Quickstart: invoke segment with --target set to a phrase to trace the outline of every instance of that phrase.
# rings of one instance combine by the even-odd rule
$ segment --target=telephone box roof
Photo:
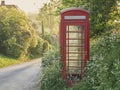
[[[81,10],[86,12],[89,13],[89,11],[79,7],[80,8],[76,7],[70,7],[72,8],[67,8],[62,10],[61,13],[62,13],[73,10]]]

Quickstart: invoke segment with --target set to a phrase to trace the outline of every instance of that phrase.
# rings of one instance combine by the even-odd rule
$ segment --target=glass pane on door
[[[83,25],[79,26],[75,25],[70,25],[66,26],[66,64],[67,74],[80,74],[82,71],[83,66],[84,62],[84,27]]]

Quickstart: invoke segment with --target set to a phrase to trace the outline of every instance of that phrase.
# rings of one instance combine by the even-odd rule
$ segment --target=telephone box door
[[[85,56],[86,50],[86,46],[85,42],[86,36],[85,34],[86,30],[85,26],[86,27],[84,23],[76,22],[78,23],[74,22],[67,22],[69,23],[65,23],[64,29],[66,32],[64,39],[65,38],[64,44],[65,42],[65,53],[67,54],[63,54],[66,56],[64,56],[66,60],[65,61],[65,67],[64,67],[66,71],[66,79],[70,80],[73,79],[80,79],[82,75],[83,73],[84,75],[84,68],[86,64]]]

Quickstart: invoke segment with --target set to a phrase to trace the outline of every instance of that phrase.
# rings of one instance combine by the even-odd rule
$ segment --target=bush
[[[59,60],[60,60],[59,51],[60,50],[52,50],[44,54],[44,56],[42,60],[43,71],[42,74],[40,82],[40,86],[41,90],[67,90],[65,89],[66,87],[65,83],[61,76],[61,72],[60,74],[61,70],[61,64]]]
[[[60,59],[60,54],[58,48],[57,50],[53,49],[54,50],[51,50],[45,53],[43,58],[42,59],[42,65],[45,66],[53,65],[55,61],[59,61]]]
[[[41,90],[64,90],[66,86],[65,87],[65,83],[61,77],[60,70],[61,72],[59,61],[56,61],[56,63],[55,61],[53,65],[49,65],[48,67],[44,67],[42,74],[40,86]]]
[[[32,28],[29,20],[24,13],[20,11],[15,8],[6,8],[5,6],[1,6],[3,7],[0,7],[0,53],[5,55],[8,56],[15,58],[19,58],[21,57],[28,56],[29,52],[28,54],[28,49],[31,47],[35,47],[37,43],[37,39],[35,34],[35,30]]]
[[[72,88],[68,89],[69,90],[119,90],[120,88],[120,71],[119,73],[120,69],[120,54],[119,56],[120,48],[119,49],[120,41],[120,35],[118,34],[108,33],[103,37],[102,37],[100,41],[92,46],[91,45],[91,50],[90,61],[87,66],[87,76],[83,78],[81,82],[73,86]]]
[[[30,51],[30,56],[31,58],[35,58],[43,56],[43,54],[51,49],[52,47],[47,41],[42,39],[42,38],[39,37],[38,40],[38,45],[37,43],[36,47],[32,48],[30,48],[29,53]]]
[[[92,90],[119,90],[120,88],[119,83],[120,85],[120,77],[117,76],[120,76],[120,58],[119,54],[120,50],[119,46],[120,44],[120,36],[114,35],[109,33],[105,35],[97,44],[92,47],[91,48],[91,59],[87,67],[87,78],[88,82],[91,86]]]
[[[49,42],[45,40],[43,43],[42,48],[43,46],[43,51],[42,49],[43,53],[43,54],[48,51],[52,48],[52,44],[51,46]]]
[[[55,37],[51,34],[46,33],[46,35],[45,33],[43,37],[41,34],[40,38],[41,37],[45,40],[49,42],[51,45],[55,46],[56,45],[58,41],[57,42],[57,37]]]
[[[32,48],[31,47],[29,53],[30,51],[30,57],[32,58],[39,57],[43,55],[43,46],[44,40],[42,38],[38,38],[38,43],[36,47]]]

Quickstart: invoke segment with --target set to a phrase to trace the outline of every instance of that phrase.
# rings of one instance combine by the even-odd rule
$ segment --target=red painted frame
[[[69,8],[67,9],[66,9],[62,11],[61,10],[61,15],[60,30],[60,49],[61,47],[60,51],[61,55],[61,61],[63,62],[62,73],[61,71],[63,79],[67,80],[65,79],[67,78],[66,75],[66,26],[69,25],[77,25],[81,26],[79,25],[84,25],[85,30],[84,31],[85,34],[84,35],[85,40],[84,41],[85,45],[84,43],[84,49],[85,53],[84,58],[84,67],[86,67],[87,62],[89,59],[89,28],[90,30],[89,25],[89,12],[83,9],[77,8]],[[85,16],[86,18],[87,19],[82,19],[76,20],[78,19],[73,19],[69,20],[71,19],[67,19],[63,18],[66,16]]]

